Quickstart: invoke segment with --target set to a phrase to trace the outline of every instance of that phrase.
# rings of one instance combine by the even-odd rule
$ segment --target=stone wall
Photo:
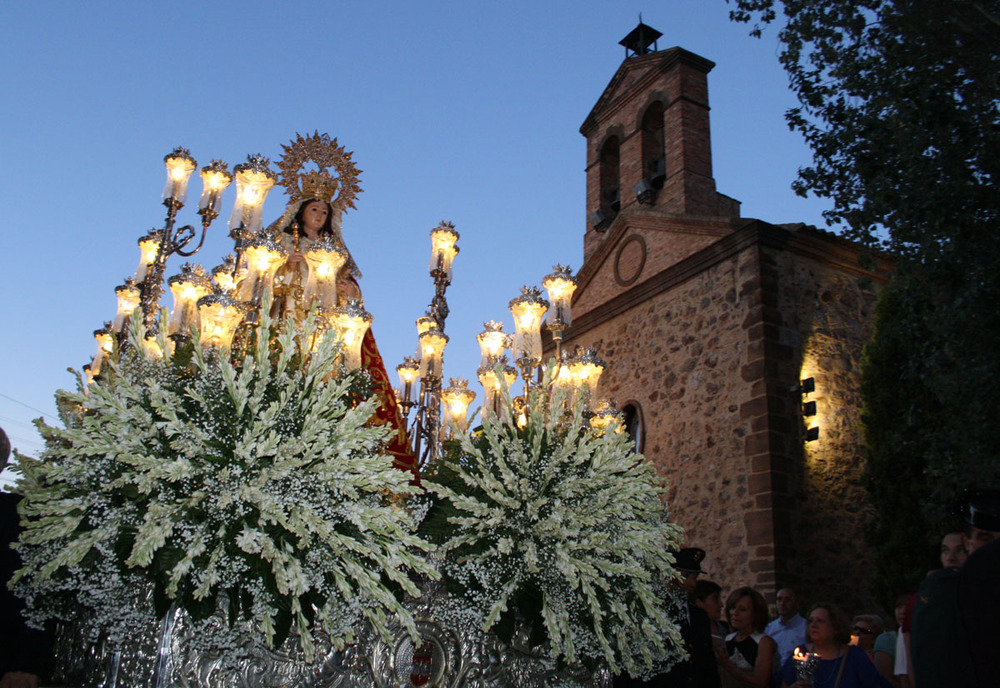
[[[668,481],[665,493],[673,519],[686,529],[688,544],[705,548],[708,576],[728,589],[751,584],[772,599],[776,586],[793,585],[806,600],[833,599],[852,612],[875,609],[866,583],[871,567],[861,528],[870,511],[859,482],[862,469],[859,384],[860,355],[871,328],[877,291],[861,284],[867,274],[857,270],[854,248],[839,239],[803,230],[792,232],[759,222],[752,222],[708,247],[626,289],[609,286],[609,274],[603,268],[588,281],[580,300],[596,295],[589,311],[575,321],[566,345],[594,346],[610,364],[601,381],[600,394],[641,408],[644,422],[644,454]],[[820,439],[806,443],[799,380],[813,376],[817,391],[804,399],[817,401]]]
[[[747,488],[748,467],[744,458],[745,437],[751,433],[750,421],[741,418],[741,408],[749,399],[749,386],[741,375],[747,361],[747,339],[743,324],[749,305],[739,294],[741,266],[752,258],[739,254],[573,339],[570,343],[594,346],[610,364],[601,381],[600,394],[616,399],[620,406],[632,400],[642,408],[645,432],[644,454],[668,481],[666,495],[673,519],[686,528],[689,543],[708,550],[705,566],[714,579],[728,586],[755,582],[748,565],[744,512],[752,505]]]
[[[874,513],[860,481],[864,468],[860,386],[860,364],[864,344],[871,335],[879,282],[856,268],[856,259],[842,240],[830,240],[834,247],[846,252],[842,263],[832,260],[829,250],[821,257],[809,249],[798,251],[793,240],[789,250],[775,256],[782,278],[777,287],[777,298],[782,317],[781,335],[795,355],[782,363],[783,373],[793,380],[814,377],[816,391],[801,398],[817,404],[817,416],[800,420],[796,429],[801,436],[807,426],[819,427],[819,437],[816,441],[801,442],[789,479],[793,517],[791,521],[792,551],[787,563],[789,579],[803,588],[801,594],[813,602],[822,597],[842,604],[850,614],[878,609],[868,585],[874,564],[863,538],[863,525]]]

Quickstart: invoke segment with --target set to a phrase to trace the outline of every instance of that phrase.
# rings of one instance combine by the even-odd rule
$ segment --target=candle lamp
[[[502,417],[504,413],[501,403],[502,386],[501,379],[508,389],[513,385],[517,378],[517,372],[515,368],[509,365],[505,355],[501,354],[492,364],[480,366],[477,370],[477,376],[484,389],[484,399],[483,410],[484,414],[489,413]]]
[[[408,413],[414,402],[414,383],[419,379],[420,367],[419,361],[414,356],[406,356],[403,363],[396,366],[396,370],[400,380],[399,399],[404,408],[404,413]]]
[[[216,218],[221,213],[222,197],[223,191],[230,185],[234,176],[228,171],[226,163],[220,160],[212,160],[210,164],[202,168],[200,174],[203,184],[203,191],[199,201],[199,213],[206,219],[211,216],[210,220]]]
[[[143,348],[147,356],[151,358],[158,359],[162,358],[164,353],[158,339],[159,335],[158,328],[148,328],[144,335],[143,343]]]
[[[532,369],[541,364],[542,346],[540,329],[543,316],[549,306],[549,302],[542,298],[539,288],[524,286],[521,295],[509,301],[509,308],[514,318],[516,331],[513,340],[512,353],[515,358],[515,362],[521,370],[525,384],[529,385]]]
[[[235,255],[229,253],[222,263],[211,270],[211,278],[215,285],[222,291],[228,294],[232,294],[235,290],[238,282],[242,280],[245,275],[245,271],[237,271]]]
[[[481,356],[480,367],[489,366],[496,362],[511,345],[511,339],[510,335],[502,331],[503,326],[501,322],[491,320],[483,323],[484,330],[476,337],[481,350]]]
[[[198,165],[187,149],[179,147],[164,157],[164,161],[167,171],[167,180],[163,195],[164,203],[175,212],[185,203],[189,178]]]
[[[287,256],[287,252],[271,234],[261,232],[254,235],[244,243],[244,252],[247,262],[247,275],[238,286],[237,293],[238,299],[256,306],[260,304],[264,291],[271,289],[274,275],[277,270],[283,263]]]
[[[449,387],[441,390],[441,399],[444,411],[442,422],[443,427],[448,429],[451,435],[451,423],[455,425],[460,432],[464,432],[467,428],[468,420],[467,415],[469,406],[476,397],[476,393],[468,388],[468,381],[462,378],[451,378]]]
[[[372,315],[365,310],[357,300],[349,300],[347,304],[334,310],[331,319],[331,323],[336,329],[342,341],[345,368],[352,371],[361,365],[361,348],[364,336],[368,330],[373,319]]]
[[[339,269],[348,261],[348,252],[342,247],[337,245],[331,237],[326,237],[315,244],[304,254],[308,269],[308,275],[305,293],[305,303],[318,303],[322,308],[333,309],[337,307],[337,277]]]
[[[267,195],[277,181],[277,176],[269,167],[270,162],[266,157],[259,155],[249,155],[246,162],[234,167],[237,197],[229,221],[229,227],[234,238],[239,239],[257,231],[261,228],[262,207]]]
[[[130,318],[140,303],[140,291],[133,279],[130,277],[125,280],[125,283],[116,287],[115,292],[117,299],[117,310],[113,326],[115,331],[119,333],[123,332],[127,326]]]
[[[449,337],[437,327],[433,327],[420,334],[419,339],[421,352],[420,367],[420,378],[425,379],[434,378],[441,379],[441,364],[445,347],[449,341]]]
[[[819,666],[819,654],[807,652],[803,653],[797,647],[793,654],[793,659],[795,664],[797,680],[812,684]]]
[[[459,238],[459,234],[452,223],[443,220],[430,234],[432,241],[432,252],[429,267],[430,274],[436,278],[441,278],[449,284],[451,280],[453,261],[459,250],[456,244]]]
[[[595,350],[588,348],[572,359],[569,365],[570,373],[577,391],[585,394],[588,402],[588,406],[592,406],[592,402],[595,396],[599,380],[606,367],[607,363],[598,357]]]
[[[601,434],[612,431],[620,432],[622,427],[620,413],[614,402],[609,400],[603,400],[598,407],[597,411],[589,417],[588,421],[591,428]]]
[[[106,322],[103,327],[93,331],[94,337],[97,343],[97,350],[90,365],[91,377],[95,378],[100,375],[105,360],[113,353],[114,347],[114,331],[111,322]]]
[[[247,309],[244,304],[225,294],[211,294],[201,298],[197,301],[200,323],[200,343],[203,348],[229,349],[238,326],[243,319]]]
[[[134,280],[138,283],[144,282],[149,269],[156,261],[158,254],[160,253],[163,233],[158,230],[151,230],[147,234],[139,238],[137,242],[140,250],[140,259]]]
[[[571,324],[571,304],[572,296],[577,287],[577,280],[572,276],[570,267],[559,264],[553,267],[553,272],[542,279],[542,286],[546,289],[550,305],[546,318],[547,329],[551,332],[556,345],[556,361],[562,360],[562,344],[564,332]]]
[[[169,278],[168,283],[173,299],[173,309],[168,320],[168,331],[171,336],[187,336],[194,329],[199,327],[197,303],[199,299],[212,293],[212,285],[201,266],[184,263],[180,273]]]

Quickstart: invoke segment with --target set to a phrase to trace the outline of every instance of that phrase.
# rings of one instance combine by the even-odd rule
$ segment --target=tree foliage
[[[896,270],[879,306],[875,335],[866,352],[863,389],[867,457],[866,483],[877,512],[870,531],[878,560],[881,592],[887,593],[913,582],[929,563],[920,539],[937,540],[945,505],[964,485],[1000,484],[1000,463],[996,458],[997,423],[1000,414],[1000,214],[1000,1],[988,0],[729,0],[733,20],[751,23],[756,35],[783,14],[780,58],[800,105],[786,113],[791,128],[802,133],[815,155],[792,186],[802,195],[811,192],[834,202],[825,217],[848,237],[895,257]]]

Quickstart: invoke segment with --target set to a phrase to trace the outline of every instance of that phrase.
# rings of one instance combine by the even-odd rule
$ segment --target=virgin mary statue
[[[364,301],[358,281],[362,275],[342,238],[342,216],[345,209],[354,207],[354,199],[360,190],[357,179],[359,172],[351,161],[351,155],[327,135],[317,133],[310,137],[300,136],[284,149],[284,154],[278,164],[281,170],[280,182],[285,188],[290,198],[284,214],[266,230],[282,245],[288,258],[275,275],[273,316],[303,318],[310,308],[359,307]],[[409,444],[402,415],[370,326],[364,335],[361,347],[361,364],[371,376],[373,391],[380,403],[371,423],[390,426],[394,430],[387,441],[386,450],[392,455],[396,467],[413,473],[418,481],[417,462]],[[303,167],[308,161],[316,164],[318,171],[303,172]],[[328,172],[332,167],[337,176]]]

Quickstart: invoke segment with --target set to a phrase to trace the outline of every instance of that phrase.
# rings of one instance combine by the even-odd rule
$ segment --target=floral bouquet
[[[56,394],[65,428],[38,424],[47,444],[41,459],[20,455],[22,507],[27,526],[18,548],[25,564],[13,579],[36,624],[53,617],[84,619],[91,641],[102,635],[115,643],[130,636],[140,624],[163,616],[172,605],[186,610],[195,624],[201,621],[217,652],[237,654],[245,643],[231,630],[237,618],[256,620],[269,647],[279,646],[294,628],[308,660],[315,653],[315,633],[323,633],[337,649],[354,640],[354,629],[364,620],[387,639],[389,623],[398,619],[417,637],[413,619],[401,603],[404,594],[420,595],[409,574],[438,575],[423,555],[429,545],[414,532],[420,519],[404,506],[418,490],[382,449],[388,431],[370,422],[376,406],[365,371],[347,373],[338,362],[339,346],[331,333],[317,342],[312,317],[299,326],[289,318],[280,331],[270,323],[265,305],[261,324],[239,350],[201,349],[197,339],[160,358],[147,352],[141,318],[134,318],[127,344],[117,351],[97,381],[72,393]],[[213,628],[209,618],[221,611],[229,616],[230,632]],[[160,349],[168,352],[168,341],[160,334]],[[151,594],[153,605],[141,604]]]
[[[585,421],[583,399],[571,404],[566,393],[547,382],[530,388],[521,428],[492,413],[486,416],[480,429],[453,442],[447,456],[423,479],[427,489],[439,497],[421,528],[443,551],[442,567],[457,603],[452,615],[483,632],[492,632],[509,645],[522,640],[535,655],[546,655],[557,667],[582,664],[591,670],[605,663],[615,674],[625,670],[637,677],[664,670],[681,656],[682,641],[671,608],[670,577],[674,575],[669,551],[677,547],[680,529],[667,521],[661,500],[662,482],[621,432],[590,430]],[[506,418],[518,417],[505,390]]]

